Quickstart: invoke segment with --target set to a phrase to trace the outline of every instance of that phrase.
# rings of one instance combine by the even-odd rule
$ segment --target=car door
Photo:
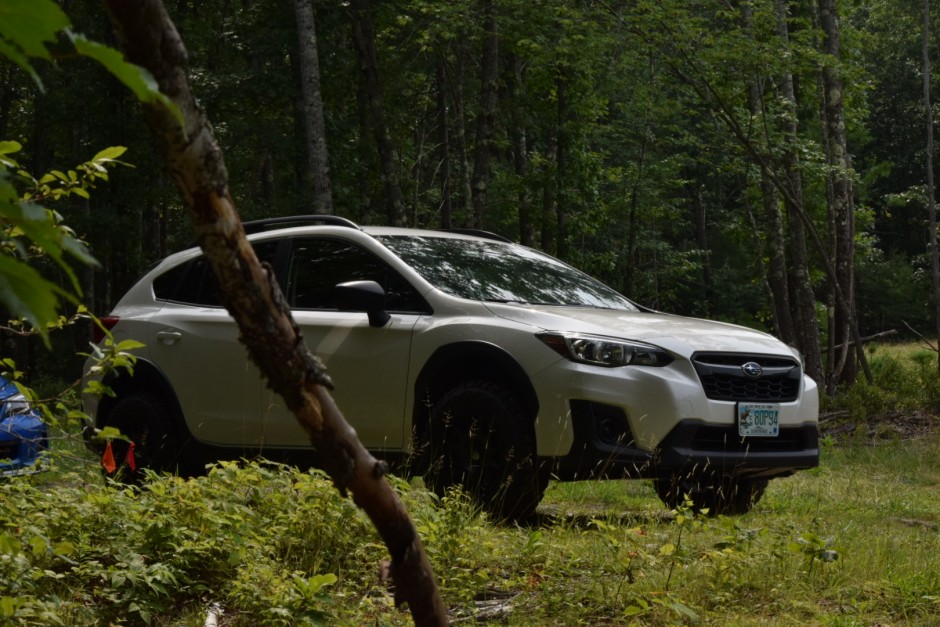
[[[327,237],[304,237],[292,240],[290,259],[287,265],[286,296],[309,349],[323,361],[335,386],[333,396],[339,408],[358,434],[361,442],[369,449],[399,449],[404,446],[406,435],[404,431],[409,359],[413,330],[420,317],[427,313],[427,306],[415,290],[376,255],[349,241]],[[366,312],[339,311],[335,285],[356,280],[374,280],[385,289],[391,320],[381,328],[370,327]],[[262,428],[268,446],[289,447],[309,445],[309,438],[279,398],[268,390],[262,416]]]
[[[190,432],[198,440],[212,444],[256,447],[263,445],[264,437],[258,419],[263,407],[262,380],[259,370],[248,357],[247,348],[238,340],[239,332],[233,319],[220,303],[217,284],[203,255],[164,274],[153,283],[157,299],[165,301],[163,307],[151,320],[147,351],[150,358],[165,374],[177,396]],[[254,247],[261,261],[273,262],[279,241],[267,241]]]

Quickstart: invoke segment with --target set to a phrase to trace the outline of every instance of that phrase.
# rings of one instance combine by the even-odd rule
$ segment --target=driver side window
[[[294,240],[288,274],[287,290],[289,304],[293,309],[338,310],[335,285],[349,281],[370,280],[377,282],[386,291],[388,311],[404,313],[424,313],[428,311],[428,306],[413,287],[377,257],[353,243],[336,239],[322,238],[299,238]]]

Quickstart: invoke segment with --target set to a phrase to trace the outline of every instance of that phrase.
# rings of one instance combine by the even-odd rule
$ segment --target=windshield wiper
[[[489,298],[485,298],[483,302],[488,302],[504,304],[518,304],[525,305],[532,304],[527,301],[516,299],[507,299]]]

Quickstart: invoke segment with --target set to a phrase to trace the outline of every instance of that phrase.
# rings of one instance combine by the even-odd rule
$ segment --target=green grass
[[[416,484],[396,483],[419,527],[454,620],[468,619],[480,611],[495,611],[506,625],[690,624],[749,625],[933,625],[940,620],[940,433],[912,440],[855,438],[824,448],[821,468],[772,481],[764,499],[747,515],[734,518],[701,518],[686,511],[666,512],[646,481],[617,481],[552,484],[541,508],[541,524],[526,528],[492,525],[458,494],[439,503]],[[386,586],[378,579],[379,563],[388,557],[367,520],[322,477],[279,467],[223,467],[198,480],[157,479],[141,492],[105,486],[90,458],[70,444],[66,464],[43,477],[0,484],[0,617],[20,624],[122,624],[202,625],[208,601],[219,601],[227,611],[225,625],[311,624],[321,619],[334,624],[409,624],[409,614],[394,608]]]
[[[550,485],[537,524],[527,527],[494,525],[458,493],[439,501],[415,482],[394,481],[419,529],[455,623],[484,616],[506,625],[940,625],[940,426],[929,405],[940,396],[933,353],[881,346],[870,352],[877,382],[845,392],[826,407],[837,419],[827,422],[820,468],[772,481],[762,501],[748,515],[732,518],[697,518],[689,510],[666,511],[646,481],[599,481]],[[379,576],[381,562],[389,558],[370,523],[320,475],[282,467],[222,465],[200,479],[155,478],[140,491],[107,484],[77,436],[58,433],[52,470],[39,476],[0,483],[0,624],[102,624],[203,625],[209,602],[223,605],[225,626],[335,624],[406,625],[411,616],[395,607],[387,585]]]
[[[821,468],[772,482],[763,500],[750,514],[733,519],[699,519],[684,533],[682,552],[663,555],[661,547],[676,543],[680,524],[661,518],[651,489],[642,483],[622,484],[619,503],[628,506],[602,509],[621,524],[599,529],[561,524],[551,530],[557,545],[570,544],[572,554],[586,558],[584,573],[594,586],[575,585],[566,593],[593,599],[597,620],[625,621],[624,610],[639,603],[646,620],[667,625],[685,618],[675,607],[651,603],[661,598],[673,599],[694,610],[699,619],[724,624],[935,624],[940,618],[940,440],[937,436],[919,440],[870,444],[861,441],[824,449]],[[589,484],[552,487],[546,501],[563,510],[597,517],[599,498],[607,499],[608,489]],[[633,567],[633,584],[614,587],[618,559],[622,568]],[[626,545],[638,556],[632,565],[623,560]],[[836,551],[831,562],[820,560],[827,546]],[[611,539],[605,560],[602,539]],[[640,529],[643,536],[630,536],[630,529]],[[547,622],[554,622],[550,613],[541,616]],[[538,612],[541,604],[537,602],[529,611]],[[562,586],[553,595],[566,596]],[[666,584],[670,567],[673,579]]]

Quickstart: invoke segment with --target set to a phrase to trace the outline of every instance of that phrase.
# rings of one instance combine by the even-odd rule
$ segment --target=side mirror
[[[335,285],[338,308],[342,311],[365,311],[368,316],[370,326],[380,328],[385,326],[391,318],[386,309],[386,295],[383,288],[376,281],[353,281]]]

